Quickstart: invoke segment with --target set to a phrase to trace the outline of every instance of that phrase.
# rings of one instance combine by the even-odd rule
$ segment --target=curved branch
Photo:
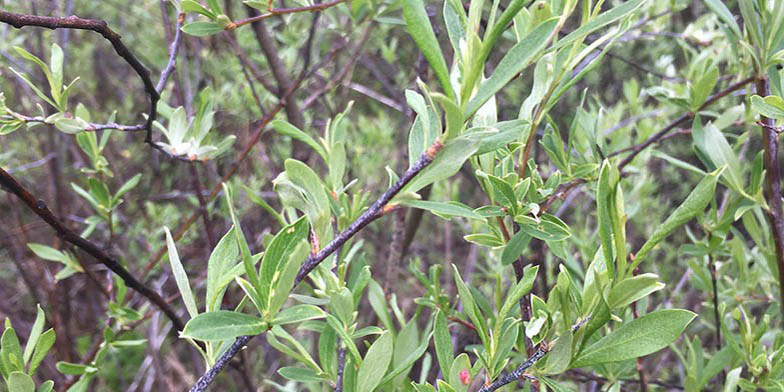
[[[265,19],[274,16],[295,13],[311,12],[320,11],[337,5],[346,1],[347,0],[335,0],[325,3],[318,3],[313,5],[293,8],[270,8],[267,13],[258,15],[229,24],[226,28],[226,30],[231,30],[241,26]]]
[[[18,28],[29,26],[42,27],[50,29],[68,29],[89,30],[100,34],[111,43],[117,54],[127,62],[142,80],[144,88],[150,99],[150,111],[147,120],[144,124],[132,126],[127,130],[146,130],[145,142],[151,143],[152,125],[156,118],[157,112],[157,103],[160,97],[159,92],[150,78],[150,73],[122,42],[121,36],[109,28],[107,23],[102,20],[80,18],[76,16],[62,17],[51,17],[21,14],[0,11],[0,21]]]
[[[13,194],[17,197],[31,210],[56,231],[59,237],[84,251],[96,259],[121,278],[131,288],[146,298],[164,312],[178,330],[182,330],[184,326],[183,322],[163,298],[131,275],[129,271],[122,266],[120,262],[96,245],[65,227],[60,221],[49,209],[43,200],[37,198],[27,190],[12,176],[0,167],[0,187]]]

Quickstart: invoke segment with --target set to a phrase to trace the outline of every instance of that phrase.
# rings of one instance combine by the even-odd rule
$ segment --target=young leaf
[[[446,144],[434,159],[433,162],[424,169],[408,184],[402,189],[400,193],[416,192],[428,185],[450,177],[459,171],[465,161],[476,152],[479,143],[465,138],[459,137]]]
[[[652,312],[625,324],[585,349],[572,364],[573,368],[590,366],[605,363],[622,361],[639,357],[653,353],[665,347],[674,341],[697,315],[687,310],[675,309],[668,309]]]
[[[50,328],[39,336],[29,363],[28,374],[34,374],[37,368],[43,360],[55,342],[56,338],[55,331]]]
[[[652,235],[643,245],[637,253],[633,262],[628,271],[633,271],[654,247],[674,230],[678,227],[684,224],[703,211],[713,197],[717,181],[725,167],[722,167],[712,172],[703,178],[680,206],[678,206],[662,224],[658,226]]]
[[[20,371],[10,372],[7,382],[8,390],[10,392],[35,392],[35,384],[30,376]]]
[[[658,281],[658,276],[651,273],[644,274],[625,279],[618,283],[612,288],[608,297],[608,303],[611,309],[616,309],[623,308],[634,302],[643,298],[656,291],[662,289],[665,285]]]
[[[216,341],[233,339],[240,336],[257,335],[263,332],[267,329],[267,324],[261,318],[237,312],[221,310],[199,314],[190,320],[186,325],[180,336],[205,341]]]
[[[210,255],[207,267],[206,294],[206,311],[211,311],[218,310],[220,306],[220,300],[225,287],[234,277],[230,279],[224,279],[237,263],[239,256],[239,251],[233,226],[221,239],[215,247]],[[220,283],[225,281],[225,285]]]
[[[442,311],[438,310],[435,317],[434,336],[434,343],[436,355],[440,369],[450,369],[455,357],[450,333],[449,332],[446,317]]]
[[[552,19],[539,26],[522,40],[509,50],[488,79],[480,85],[476,95],[470,99],[466,106],[464,113],[466,119],[470,118],[477,110],[515,77],[519,73],[529,65],[541,52],[545,47],[557,25],[557,19]]]
[[[752,108],[763,116],[776,119],[780,119],[784,118],[784,101],[781,97],[773,95],[768,96],[763,99],[763,98],[756,94],[751,97]]]
[[[39,305],[37,305],[37,314],[36,318],[32,327],[24,350],[23,357],[23,363],[27,364],[33,354],[33,350],[37,343],[43,330],[45,320],[45,316],[43,311]]]
[[[380,384],[392,358],[393,348],[393,338],[391,333],[387,330],[371,345],[360,365],[357,376],[357,390],[371,392]]]
[[[275,120],[270,123],[273,129],[279,133],[301,141],[305,143],[316,151],[322,158],[325,162],[329,161],[327,153],[323,146],[316,142],[312,137],[286,121],[280,120]]]
[[[309,228],[307,220],[303,217],[291,225],[282,228],[269,244],[264,254],[259,272],[260,285],[259,286],[260,290],[259,294],[264,298],[269,298],[274,278],[282,271],[298,243],[307,237],[308,229]],[[265,304],[265,308],[269,305],[270,304]]]
[[[273,325],[283,325],[302,322],[302,321],[323,318],[326,316],[325,312],[317,306],[304,304],[296,305],[279,312],[270,323]]]
[[[423,0],[402,0],[403,17],[406,23],[406,29],[424,55],[437,77],[448,97],[455,99],[455,94],[450,82],[446,63],[444,59],[425,9],[425,5]]]
[[[482,219],[483,217],[470,208],[459,202],[444,202],[421,200],[404,200],[400,204],[407,206],[430,211],[437,215],[447,217],[461,217],[475,219]]]
[[[168,227],[164,227],[166,237],[167,249],[172,270],[177,285],[184,303],[189,314],[192,318],[197,316],[199,312],[189,283],[187,275],[180,260],[175,244]]]
[[[181,29],[184,32],[190,35],[196,36],[198,37],[212,35],[220,32],[225,29],[218,23],[212,22],[199,21],[186,23]]]

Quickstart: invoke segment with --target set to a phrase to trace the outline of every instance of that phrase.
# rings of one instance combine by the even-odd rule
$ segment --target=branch
[[[778,158],[777,134],[775,130],[773,119],[760,115],[760,121],[764,124],[762,128],[764,153],[763,160],[765,171],[765,190],[766,198],[770,208],[766,211],[771,225],[771,232],[774,244],[776,260],[778,268],[780,292],[780,304],[782,313],[784,313],[784,216],[782,212],[780,173]],[[770,95],[770,89],[769,82],[766,77],[758,77],[755,81],[757,94],[764,97]]]
[[[273,16],[296,13],[320,11],[337,5],[346,1],[347,0],[336,0],[328,2],[301,7],[289,8],[270,8],[267,13],[258,15],[232,23],[227,26],[225,30],[231,30],[244,25],[262,20]]]
[[[417,159],[417,161],[385,192],[358,218],[352,223],[347,228],[316,254],[311,254],[300,269],[295,280],[295,286],[298,284],[325,259],[368,224],[388,212],[387,205],[392,198],[421,171],[431,163],[433,159],[443,147],[440,141],[436,139],[435,143]]]
[[[202,392],[206,390],[217,375],[229,364],[231,360],[254,336],[239,336],[225,353],[218,358],[212,368],[211,368],[201,377],[199,379],[189,391],[190,392]]]
[[[27,190],[12,176],[0,167],[0,187],[16,196],[31,210],[56,231],[59,237],[86,252],[123,279],[126,285],[142,295],[164,312],[178,330],[182,330],[184,326],[182,321],[164,299],[157,293],[147,287],[135,278],[115,259],[99,247],[65,227],[59,220],[48,208],[43,200],[37,198]]]
[[[229,169],[222,177],[220,182],[214,186],[207,198],[208,203],[215,199],[222,189],[221,183],[226,182],[232,177],[244,160],[249,154],[251,150],[259,141],[268,124],[273,120],[275,116],[285,105],[285,98],[294,93],[300,86],[305,79],[309,77],[319,69],[334,59],[339,51],[343,49],[342,44],[334,48],[329,56],[309,70],[304,70],[292,88],[279,101],[272,109],[259,120],[253,135],[248,143],[245,147],[238,155],[236,160]],[[175,241],[181,238],[187,230],[196,220],[199,215],[198,211],[191,214],[173,234],[173,238]],[[162,246],[158,250],[146,264],[142,273],[142,277],[146,276],[159,261],[166,251],[166,246]]]
[[[496,381],[489,385],[484,386],[477,392],[492,392],[508,384],[519,380],[527,369],[531,367],[549,351],[548,347],[546,345],[540,344],[534,353],[524,362],[513,371],[497,379]]]
[[[368,224],[392,209],[386,204],[407,184],[426,167],[431,163],[443,146],[437,138],[435,143],[425,152],[415,162],[400,178],[396,183],[385,192],[358,218],[318,253],[310,255],[299,271],[295,280],[295,287],[321,262]],[[201,392],[205,390],[219,373],[253,336],[242,336],[237,338],[228,351],[219,357],[214,366],[205,373],[190,390],[190,392]]]
[[[122,42],[121,36],[110,29],[105,21],[93,19],[85,19],[74,16],[64,17],[50,17],[19,14],[4,11],[0,11],[0,22],[6,23],[18,28],[29,26],[42,27],[55,30],[60,28],[69,29],[89,30],[100,34],[111,43],[117,54],[129,64],[142,80],[145,91],[149,96],[150,102],[150,111],[146,123],[130,127],[134,130],[146,130],[145,142],[152,144],[152,125],[156,118],[157,112],[157,103],[160,97],[159,93],[150,78],[149,72]]]
[[[661,130],[643,142],[624,149],[613,152],[607,156],[610,157],[615,156],[627,152],[632,152],[624,160],[619,163],[618,168],[620,171],[633,160],[639,153],[652,144],[657,142],[664,138],[668,133],[690,120],[695,114],[691,112],[687,112],[678,117]],[[752,77],[748,77],[727,87],[727,88],[708,98],[700,107],[697,112],[702,110],[731,93],[738,90],[755,79]]]

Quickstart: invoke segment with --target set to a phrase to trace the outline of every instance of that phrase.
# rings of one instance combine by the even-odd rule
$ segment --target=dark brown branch
[[[610,153],[609,157],[615,156],[625,152],[630,152],[632,153],[619,163],[618,168],[620,171],[627,165],[641,152],[646,148],[662,139],[670,132],[693,118],[694,113],[688,112],[678,117],[661,130],[643,142],[627,148]],[[748,77],[727,87],[727,88],[708,98],[700,107],[698,111],[702,110],[724,97],[738,90],[754,80],[754,77]]]
[[[126,285],[148,299],[166,314],[178,331],[184,329],[184,324],[174,311],[159,294],[147,287],[131,275],[129,271],[122,266],[120,262],[115,259],[99,247],[83,238],[63,225],[60,221],[48,208],[43,200],[37,198],[23,187],[15,178],[0,167],[0,186],[7,191],[15,195],[31,210],[56,231],[59,237],[86,252],[123,279]]]
[[[111,43],[117,54],[125,60],[134,70],[142,80],[144,88],[150,99],[150,110],[146,123],[134,127],[147,132],[145,142],[152,144],[152,125],[156,118],[157,112],[157,103],[160,97],[158,92],[150,77],[149,72],[122,42],[121,36],[110,29],[104,20],[85,19],[74,16],[64,17],[52,17],[18,14],[4,11],[0,11],[0,22],[6,23],[18,28],[29,26],[41,27],[51,29],[75,29],[93,31],[100,34]]]
[[[765,182],[765,194],[769,207],[766,213],[771,225],[771,232],[775,248],[776,261],[778,267],[780,291],[780,303],[782,314],[784,314],[784,216],[782,212],[782,198],[778,157],[777,133],[771,129],[775,128],[773,119],[761,115],[760,121],[765,124],[762,128],[762,135],[764,152],[763,161],[766,175]],[[755,81],[757,94],[764,97],[770,95],[769,80],[765,77],[759,76]]]

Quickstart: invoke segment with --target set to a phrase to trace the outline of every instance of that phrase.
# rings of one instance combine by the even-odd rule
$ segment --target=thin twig
[[[85,19],[74,16],[64,17],[52,17],[29,15],[0,11],[0,22],[6,23],[18,28],[29,26],[43,27],[50,29],[76,29],[93,31],[100,34],[111,43],[117,54],[125,60],[134,70],[142,80],[144,88],[150,99],[150,110],[146,123],[134,127],[147,132],[145,142],[152,144],[152,125],[156,118],[157,112],[157,103],[160,97],[158,91],[150,78],[149,72],[124,44],[121,40],[121,36],[110,29],[105,21],[93,19]]]
[[[43,200],[37,198],[23,187],[15,178],[0,167],[0,186],[4,189],[18,197],[24,204],[56,231],[59,237],[86,252],[123,279],[126,285],[148,299],[167,315],[177,329],[182,331],[184,324],[174,311],[159,294],[150,289],[138,280],[115,259],[98,246],[87,240],[65,227],[60,221],[49,209]]]
[[[319,3],[308,6],[289,8],[270,8],[267,13],[258,15],[229,24],[225,29],[227,30],[231,30],[244,25],[262,20],[274,16],[294,13],[298,13],[320,11],[337,5],[346,1],[347,0],[336,0],[324,3]]]
[[[649,146],[659,141],[671,131],[684,124],[695,115],[691,112],[687,112],[678,117],[661,130],[643,142],[627,148],[610,153],[609,157],[615,156],[625,152],[632,152],[624,160],[619,163],[618,168],[620,171],[627,165],[642,151]],[[700,107],[697,111],[702,110],[722,98],[743,87],[755,79],[752,77],[748,77],[727,87],[727,88],[708,98]]]
[[[525,371],[532,366],[548,352],[548,348],[544,345],[540,344],[534,353],[524,362],[513,371],[502,376],[492,383],[481,388],[478,392],[492,392],[510,383],[518,381],[523,375]]]
[[[358,218],[328,244],[316,254],[311,254],[304,263],[297,274],[295,281],[296,286],[325,259],[346,242],[369,223],[389,212],[388,204],[396,194],[418,174],[431,163],[434,158],[439,152],[443,146],[437,138],[435,143],[423,153],[411,167]]]

